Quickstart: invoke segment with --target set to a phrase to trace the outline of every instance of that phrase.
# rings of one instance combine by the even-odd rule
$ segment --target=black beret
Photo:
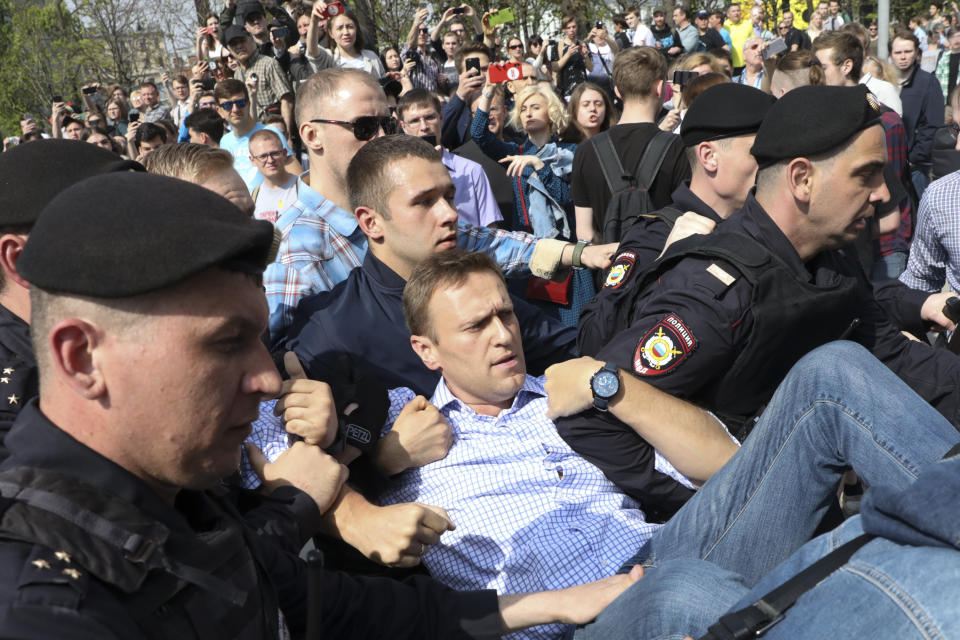
[[[749,134],[756,133],[775,100],[771,95],[750,86],[736,83],[725,82],[707,88],[696,98],[685,113],[681,126],[680,133],[684,146],[688,147],[707,141]]]
[[[223,43],[229,46],[230,42],[239,38],[247,38],[251,36],[244,28],[234,24],[229,26],[225,31]]]
[[[761,168],[773,165],[780,160],[820,155],[839,147],[862,130],[881,123],[880,105],[863,84],[853,87],[827,86],[803,86],[788,92],[772,107],[760,128],[751,151]]]
[[[58,194],[66,188],[80,181],[93,176],[118,171],[146,171],[142,165],[134,161],[125,159],[96,145],[72,140],[56,139],[42,139],[19,145],[7,152],[0,154],[0,226],[32,225],[37,219],[42,209]]]
[[[123,298],[151,292],[179,282],[208,268],[216,266],[257,275],[274,259],[279,242],[279,234],[271,223],[250,218],[228,200],[205,188],[177,179],[147,173],[118,173],[90,178],[63,191],[43,210],[17,263],[19,273],[32,284],[49,291],[105,298]]]

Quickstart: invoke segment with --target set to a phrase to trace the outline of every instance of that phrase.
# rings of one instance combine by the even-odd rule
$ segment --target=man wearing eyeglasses
[[[255,203],[254,217],[276,223],[279,212],[297,200],[297,176],[288,172],[285,166],[288,153],[282,137],[269,127],[265,127],[251,134],[249,145],[250,159],[263,176],[263,182],[253,190],[251,195]]]
[[[219,147],[230,152],[234,157],[234,167],[241,176],[251,192],[263,182],[264,176],[251,159],[249,144],[253,133],[270,127],[256,121],[251,114],[249,94],[244,83],[234,79],[228,79],[215,85],[214,94],[218,104],[218,112],[231,127],[231,131],[223,136]],[[299,164],[293,157],[289,147],[285,140],[282,145],[289,155],[288,170],[298,175],[302,170]],[[282,136],[278,130],[270,128]]]
[[[282,234],[278,257],[263,274],[270,313],[270,338],[275,343],[282,339],[292,323],[297,303],[307,295],[331,289],[362,264],[369,245],[353,214],[346,182],[346,170],[357,151],[372,138],[397,133],[397,121],[390,116],[384,91],[370,74],[357,69],[323,69],[303,84],[298,95],[296,119],[300,124],[300,138],[308,151],[310,170],[299,177],[297,201],[279,216],[276,224]],[[607,268],[613,245],[575,249],[570,243],[461,224],[458,228],[458,247],[491,253],[505,271],[515,276],[553,277],[559,268],[577,263],[593,268]],[[555,320],[544,318],[544,333],[563,331]]]

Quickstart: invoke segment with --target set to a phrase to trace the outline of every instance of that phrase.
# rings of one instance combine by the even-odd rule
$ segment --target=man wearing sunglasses
[[[282,339],[292,322],[297,304],[306,295],[328,290],[347,278],[351,270],[361,265],[368,248],[367,238],[359,228],[351,207],[346,181],[347,166],[361,147],[375,137],[397,133],[397,120],[390,118],[385,93],[373,77],[363,71],[347,69],[325,69],[312,76],[300,89],[297,106],[300,137],[308,151],[310,171],[301,175],[297,185],[298,199],[276,220],[282,236],[277,260],[266,269],[264,280],[270,311],[270,336],[274,343]],[[461,225],[458,230],[458,247],[490,252],[509,275],[553,277],[561,265],[570,266],[575,262],[593,268],[606,268],[613,251],[613,246],[586,247],[576,251],[572,244],[532,236]],[[543,325],[547,333],[561,331],[557,323],[545,318]]]
[[[220,142],[220,147],[230,152],[234,157],[234,167],[243,179],[249,190],[253,190],[263,182],[263,175],[257,166],[252,162],[249,147],[250,140],[253,133],[270,127],[256,121],[251,114],[251,106],[247,89],[243,82],[235,79],[228,79],[215,85],[214,94],[218,104],[218,112],[231,127],[231,131],[223,136]],[[283,144],[288,154],[287,171],[298,175],[302,170],[284,139]],[[283,137],[277,129],[271,128],[279,134]]]

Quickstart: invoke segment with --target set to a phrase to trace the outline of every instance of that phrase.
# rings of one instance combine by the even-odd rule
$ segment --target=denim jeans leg
[[[883,483],[898,489],[911,484],[922,467],[941,458],[960,438],[951,424],[868,352],[855,343],[837,342],[818,348],[797,363],[779,387],[754,431],[737,454],[650,540],[630,562],[655,565],[672,558],[701,558],[743,576],[749,586],[809,540],[836,490],[841,475],[848,466],[856,470],[868,485]]]

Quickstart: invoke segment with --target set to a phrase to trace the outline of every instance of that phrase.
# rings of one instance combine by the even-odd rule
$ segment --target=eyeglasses
[[[208,101],[206,102],[202,102],[198,103],[198,108],[203,109],[211,109],[216,107],[217,103],[213,101]]]
[[[315,123],[325,123],[352,126],[355,138],[360,141],[369,141],[375,137],[381,128],[386,135],[396,134],[397,128],[397,122],[394,118],[387,116],[362,116],[351,122],[347,121],[324,119],[313,119],[308,122]]]
[[[270,160],[278,160],[286,155],[286,150],[278,150],[254,156],[252,157],[256,160],[260,162],[265,162],[269,159]]]
[[[510,45],[509,44],[508,49],[514,50],[512,49],[522,49],[524,45],[520,44],[516,44],[514,45]]]
[[[220,107],[229,112],[233,111],[234,107],[241,109],[245,108],[248,103],[248,99],[245,98],[232,101],[228,101],[220,102]]]

